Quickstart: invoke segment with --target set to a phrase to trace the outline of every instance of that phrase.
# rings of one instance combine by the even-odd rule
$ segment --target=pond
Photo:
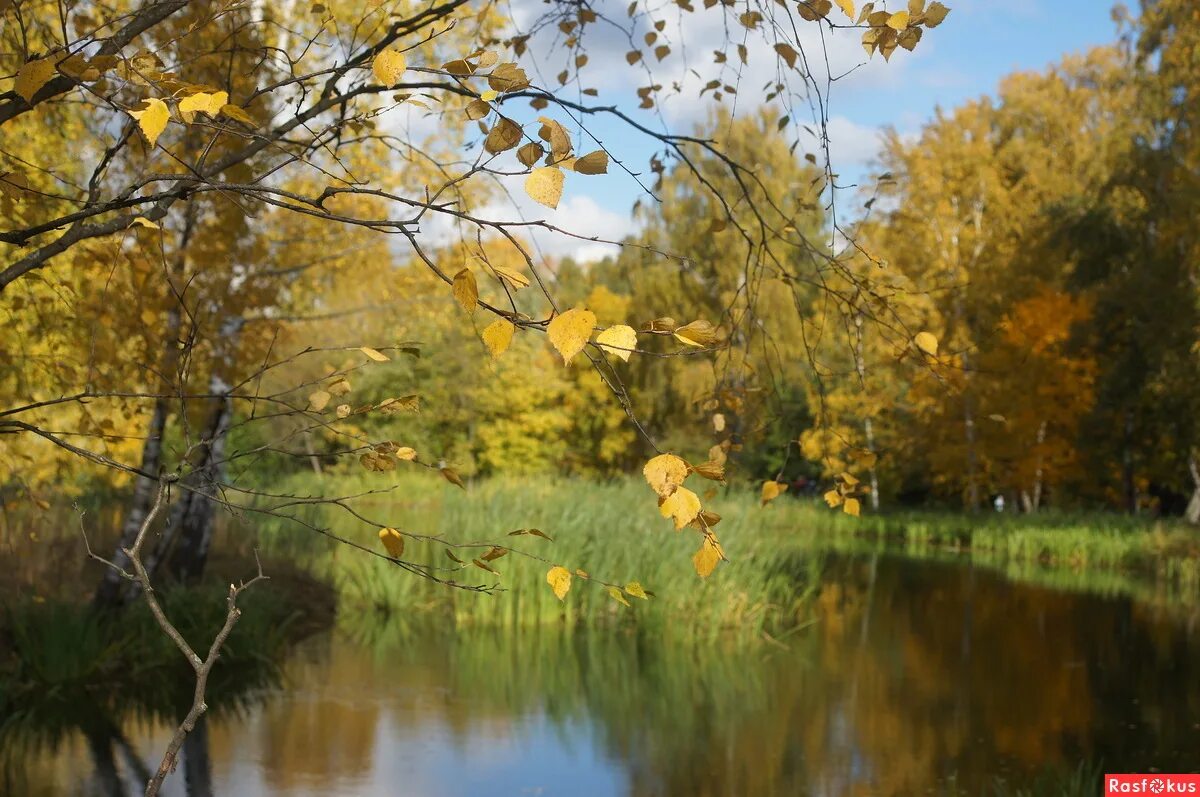
[[[1196,771],[1200,766],[1200,620],[1195,613],[1167,612],[1129,601],[1018,584],[976,567],[881,556],[834,559],[815,600],[815,623],[780,639],[737,645],[699,644],[616,629],[569,634],[545,628],[507,634],[484,630],[419,630],[394,622],[344,615],[337,630],[308,640],[284,663],[281,686],[240,709],[214,713],[192,739],[166,793],[183,797],[263,795],[463,797],[479,795],[641,796],[990,794],[1084,765],[1094,771]],[[0,793],[25,796],[140,794],[139,771],[153,768],[170,732],[164,724],[130,721],[120,730],[71,734],[57,742],[10,750],[0,776]]]

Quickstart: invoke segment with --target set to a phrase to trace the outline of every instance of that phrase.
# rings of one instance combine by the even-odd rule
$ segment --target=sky
[[[1110,15],[1111,0],[942,0],[952,11],[943,23],[927,33],[914,52],[897,49],[888,63],[878,55],[868,60],[859,42],[861,31],[822,32],[812,23],[801,24],[801,41],[813,64],[824,47],[833,74],[851,73],[833,84],[828,99],[832,165],[843,183],[866,182],[882,129],[890,125],[903,134],[915,134],[939,106],[946,109],[981,95],[994,94],[1003,78],[1014,71],[1043,69],[1069,54],[1114,41],[1118,33]],[[711,76],[713,50],[724,46],[726,35],[718,14],[707,13],[679,14],[669,2],[660,16],[669,20],[661,38],[673,46],[672,55],[654,67],[657,81],[666,85],[681,79],[687,90],[664,101],[655,113],[637,111],[636,88],[648,82],[646,76],[624,64],[629,41],[595,26],[588,29],[589,64],[583,71],[587,86],[599,90],[597,99],[577,94],[579,86],[560,89],[560,95],[594,105],[616,105],[649,127],[689,133],[714,105],[696,99],[698,87]],[[631,208],[637,199],[649,200],[636,180],[614,162],[605,176],[569,175],[563,200],[555,212],[529,202],[516,182],[509,189],[514,200],[491,209],[494,217],[542,219],[580,235],[619,239],[631,231]],[[662,147],[650,137],[638,135],[619,121],[601,116],[574,127],[578,154],[595,149],[594,135],[611,154],[650,183],[654,177],[645,171],[650,155]],[[779,62],[771,51],[752,53],[738,88],[737,111],[743,114],[762,102],[761,86],[775,77]],[[552,235],[538,235],[544,254],[593,260],[615,251],[614,247]],[[527,55],[522,62],[536,85],[552,86],[565,58],[563,48],[535,39],[529,51],[553,54],[544,62]],[[510,0],[515,25],[522,30],[545,7],[540,0]],[[853,191],[839,193],[839,208],[856,202]],[[904,7],[902,1],[890,0],[889,6]]]

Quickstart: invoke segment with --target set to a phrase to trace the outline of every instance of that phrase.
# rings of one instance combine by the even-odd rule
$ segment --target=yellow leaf
[[[716,329],[710,322],[700,319],[674,330],[674,337],[686,345],[697,347],[703,347],[712,345],[718,341]]]
[[[843,498],[840,492],[836,490],[831,490],[824,493],[823,497],[825,501],[830,508],[835,508],[843,503]]]
[[[547,333],[551,343],[567,363],[586,346],[596,322],[595,314],[585,309],[576,307],[557,316],[548,324]]]
[[[491,89],[499,92],[516,91],[526,88],[531,84],[525,71],[516,64],[510,62],[500,64],[494,68],[488,78],[488,84]]]
[[[359,349],[373,361],[380,362],[387,362],[390,358],[377,350],[370,347],[363,346]]]
[[[860,517],[860,503],[858,499],[854,498],[848,498],[844,500],[843,508],[843,512],[856,517]]]
[[[341,377],[328,386],[328,392],[333,395],[340,396],[351,392],[351,386],[347,378]]]
[[[144,107],[139,110],[129,112],[132,117],[136,119],[142,132],[150,146],[154,146],[159,136],[165,129],[170,117],[169,109],[163,101],[156,98],[149,98],[144,101]]]
[[[632,327],[625,325],[615,325],[604,330],[597,336],[596,343],[602,349],[627,362],[636,346],[637,342],[636,332]]]
[[[680,530],[694,520],[701,511],[701,503],[699,497],[689,489],[679,486],[661,502],[659,507],[660,513],[663,517],[669,517],[673,519],[676,530]]]
[[[394,455],[398,460],[407,461],[412,461],[416,459],[417,453],[412,447],[398,447]]]
[[[712,418],[714,429],[717,433],[724,431],[726,424],[726,420],[724,414],[720,413],[715,413]]]
[[[178,107],[181,118],[188,123],[192,122],[196,112],[203,112],[212,117],[219,115],[228,100],[228,93],[224,91],[208,93],[203,92],[192,94],[180,100]]]
[[[390,557],[398,559],[403,555],[404,549],[404,538],[396,529],[385,527],[380,529],[379,533],[379,537],[388,553]]]
[[[159,230],[161,229],[160,225],[150,220],[140,216],[137,216],[131,222],[131,226],[136,225],[152,229]]]
[[[336,414],[339,419],[343,419],[347,417],[351,414],[352,410],[351,406],[348,404],[342,404],[337,406],[336,410]]]
[[[511,149],[520,143],[522,136],[522,128],[510,119],[501,117],[490,130],[484,141],[484,149],[491,154],[497,154]]]
[[[372,71],[376,79],[383,85],[389,88],[394,87],[407,67],[405,56],[400,52],[389,48],[378,53],[372,61]]]
[[[239,106],[232,104],[226,104],[220,109],[220,113],[225,116],[252,127],[257,127],[257,122],[246,110]]]
[[[643,470],[644,476],[651,487],[659,496],[666,497],[675,491],[678,486],[682,485],[688,474],[688,466],[684,460],[672,454],[661,454],[648,461]]]
[[[528,195],[536,202],[553,209],[557,207],[563,193],[564,175],[560,169],[552,167],[541,167],[533,170],[526,180],[525,189]]]
[[[876,453],[867,449],[852,449],[849,453],[849,457],[859,465],[865,468],[870,469],[875,467],[878,458]]]
[[[710,537],[706,536],[701,548],[693,555],[693,564],[698,575],[702,577],[707,577],[712,573],[721,558],[720,552],[716,545],[711,541]]]
[[[918,349],[931,357],[937,355],[939,344],[938,339],[932,334],[926,331],[915,334],[914,342]]]
[[[761,504],[765,506],[787,490],[788,484],[782,483],[771,480],[763,483],[761,490]]]
[[[607,589],[608,594],[616,601],[628,607],[632,606],[625,597],[621,590],[614,586],[609,586]]]
[[[794,69],[796,64],[798,55],[794,48],[785,43],[777,43],[774,47],[777,54],[787,63],[788,67]]]
[[[514,335],[515,325],[506,319],[501,318],[494,321],[482,330],[482,338],[492,357],[498,359],[508,348]]]
[[[487,116],[491,111],[491,106],[482,100],[472,100],[466,107],[465,112],[468,118],[472,120],[478,120]]]
[[[457,273],[453,280],[452,288],[454,297],[466,312],[473,313],[478,300],[478,290],[475,277],[468,269],[464,268]]]
[[[634,581],[626,584],[624,588],[625,592],[632,596],[645,600],[648,600],[648,596],[640,582]]]
[[[318,412],[322,411],[328,404],[331,399],[331,394],[324,390],[318,390],[309,395],[309,411]]]
[[[569,591],[571,585],[572,575],[566,568],[559,566],[554,566],[547,573],[546,579],[556,597],[561,601]]]
[[[855,10],[853,0],[835,0],[838,7],[853,21],[855,17]]]
[[[21,66],[15,78],[14,89],[26,102],[32,104],[34,96],[41,88],[56,75],[55,58],[44,58],[27,62]]]
[[[574,162],[574,170],[578,173],[588,175],[603,174],[607,173],[608,165],[608,155],[606,151],[602,150],[597,150],[580,157]]]
[[[490,103],[497,99],[499,94],[496,90],[490,89],[485,91],[480,95],[480,99],[486,103]]]
[[[513,289],[518,290],[529,286],[530,282],[521,272],[515,269],[504,266],[490,266],[498,278]]]
[[[724,468],[720,462],[710,460],[693,467],[693,472],[704,478],[715,481],[724,481],[725,477]]]
[[[926,10],[924,20],[926,27],[932,28],[938,26],[946,17],[951,10],[940,2],[932,2]]]
[[[520,147],[517,152],[517,158],[524,166],[529,167],[539,160],[544,154],[544,149],[539,143],[531,142]]]
[[[909,20],[909,13],[906,11],[901,11],[890,15],[886,22],[887,26],[898,32],[907,28]]]

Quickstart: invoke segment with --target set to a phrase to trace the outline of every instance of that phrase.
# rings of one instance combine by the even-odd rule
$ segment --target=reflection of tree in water
[[[141,795],[151,774],[143,756],[153,756],[158,749],[137,749],[138,731],[179,722],[192,699],[194,676],[173,645],[156,630],[147,614],[110,615],[54,604],[25,606],[9,611],[5,649],[0,656],[0,794],[56,794],[51,785],[62,776],[85,785],[85,795]],[[289,610],[265,594],[254,602],[247,602],[245,615],[209,679],[208,716],[219,724],[244,715],[279,679],[277,664],[291,638]],[[190,639],[202,638],[216,613],[223,612],[223,593],[183,590],[167,595],[167,610],[176,616],[182,633]],[[184,747],[182,766],[188,797],[209,797],[212,793],[207,723],[202,720]],[[90,765],[90,773],[39,771],[39,766],[60,761],[57,753],[77,749]]]
[[[546,719],[568,745],[572,728],[592,728],[588,740],[628,778],[630,796],[825,795],[980,794],[1000,780],[1022,785],[1047,769],[1075,770],[1081,761],[1187,770],[1199,734],[1191,727],[1200,697],[1199,642],[1180,625],[1126,604],[1010,584],[985,571],[857,557],[831,562],[814,605],[817,625],[784,637],[787,648],[774,644],[714,644],[624,627],[569,633],[551,625],[512,630],[418,628],[346,615],[340,633],[312,639],[285,667],[286,698],[264,702],[250,723],[216,717],[185,752],[183,766],[189,797],[212,794],[212,775],[228,772],[253,751],[263,782],[282,792],[364,776],[390,756],[420,757],[449,743],[446,759],[464,761],[527,740],[529,718]],[[97,793],[112,794],[114,776],[131,783],[131,746],[111,727],[87,733]],[[496,749],[478,751],[481,738]]]

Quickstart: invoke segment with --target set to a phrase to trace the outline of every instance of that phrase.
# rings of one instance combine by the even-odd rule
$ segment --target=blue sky
[[[848,30],[823,39],[835,74],[866,64],[833,85],[829,108],[834,170],[848,183],[866,176],[882,128],[891,124],[903,133],[916,132],[938,107],[950,108],[966,100],[995,92],[1004,76],[1018,70],[1041,70],[1068,54],[1116,40],[1110,0],[942,0],[953,10],[942,25],[928,32],[914,53],[897,49],[889,64],[877,56],[868,62],[859,42],[860,32]],[[636,181],[614,163],[606,176],[570,175],[561,207],[553,214],[524,201],[517,186],[512,189],[522,216],[544,219],[582,235],[618,239],[630,231],[630,208],[639,197],[645,198]],[[649,126],[687,133],[707,114],[708,102],[695,100],[699,83],[663,102],[661,117],[636,110],[635,90],[646,78],[625,67],[626,42],[602,36],[591,44],[586,80],[601,92],[599,98],[575,97],[586,104],[615,104]],[[667,85],[678,79],[699,81],[712,77],[711,49],[722,46],[724,32],[703,13],[670,17],[668,12],[658,12],[671,20],[662,34],[673,46],[673,54],[655,69],[656,79]],[[594,117],[585,120],[586,131],[600,138],[615,159],[625,161],[631,170],[643,173],[657,142],[632,132],[620,121]],[[772,52],[753,52],[736,100],[742,111],[760,103],[759,87],[774,77],[778,64]],[[545,252],[591,259],[613,250],[571,240],[552,241],[546,236]],[[553,77],[563,66],[552,59],[540,64],[522,59],[537,84],[556,85]],[[816,25],[808,24],[802,41],[813,62],[818,62],[822,41]],[[517,23],[542,5],[534,0],[512,0]],[[578,152],[595,148],[586,133],[576,127]],[[852,191],[839,194],[839,207],[853,204]],[[702,78],[688,75],[693,68],[705,73]],[[897,0],[890,0],[889,6],[904,6]]]

